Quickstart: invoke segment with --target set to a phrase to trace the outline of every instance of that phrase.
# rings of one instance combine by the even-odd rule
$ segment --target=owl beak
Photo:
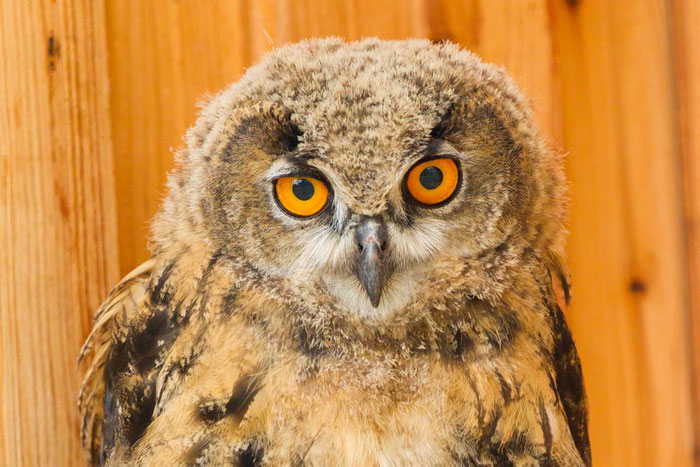
[[[356,275],[366,292],[374,308],[378,307],[384,285],[388,276],[388,269],[385,254],[388,236],[386,226],[381,219],[374,217],[362,216],[356,228],[355,235],[359,250],[356,265]]]

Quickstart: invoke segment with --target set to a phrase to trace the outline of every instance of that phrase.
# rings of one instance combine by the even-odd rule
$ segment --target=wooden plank
[[[570,153],[566,171],[573,186],[570,261],[575,280],[574,299],[570,317],[584,365],[591,406],[591,430],[594,458],[607,465],[693,465],[688,345],[685,316],[684,246],[674,123],[670,49],[668,45],[670,19],[662,0],[645,2],[589,0],[551,3],[554,51],[561,81],[563,141]]]
[[[484,60],[504,67],[532,103],[536,120],[544,135],[553,145],[560,141],[558,89],[555,85],[556,76],[552,54],[551,35],[549,29],[549,13],[546,2],[541,0],[501,0],[460,2],[451,0],[444,0],[440,2],[425,2],[425,10],[431,29],[428,37],[437,40],[449,39],[479,54]]]
[[[700,461],[700,131],[698,127],[700,123],[700,47],[700,2],[692,0],[672,0],[673,23],[672,27],[673,35],[676,107],[679,130],[679,148],[681,153],[684,182],[685,204],[685,227],[689,281],[689,311],[688,322],[693,346],[691,350],[694,366],[694,405],[690,412],[694,414],[695,438],[695,450],[698,464]]]
[[[108,80],[102,3],[85,0],[30,0],[0,3],[0,246],[0,428],[0,465],[81,465],[76,402],[78,386],[77,353],[91,326],[91,314],[118,277],[116,221],[108,100]]]
[[[145,2],[137,0],[105,2],[111,88],[111,108],[118,206],[121,270],[123,275],[148,257],[145,240],[149,232],[149,222],[157,210],[164,192],[165,175],[172,167],[171,148],[180,147],[185,130],[194,123],[195,103],[207,93],[213,93],[238,77],[250,60],[246,24],[247,11],[243,9],[244,2],[213,1],[209,2],[182,1]]]

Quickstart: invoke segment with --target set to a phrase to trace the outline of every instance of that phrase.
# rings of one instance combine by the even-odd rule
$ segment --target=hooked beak
[[[387,230],[383,221],[378,218],[362,216],[356,228],[355,236],[359,249],[356,265],[356,275],[366,292],[373,307],[378,307],[380,301],[383,288],[389,275],[389,268],[385,257],[387,242]]]

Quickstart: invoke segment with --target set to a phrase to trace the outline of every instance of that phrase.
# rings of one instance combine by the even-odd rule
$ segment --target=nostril
[[[357,242],[357,245],[360,252],[362,252],[364,249],[363,243],[359,242]]]
[[[387,242],[386,240],[382,242],[380,246],[380,249],[382,252],[386,250],[387,246]]]

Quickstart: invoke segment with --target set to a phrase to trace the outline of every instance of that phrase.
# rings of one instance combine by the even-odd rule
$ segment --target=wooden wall
[[[568,152],[567,171],[572,188],[569,259],[574,278],[574,302],[567,314],[581,354],[590,399],[592,448],[596,465],[695,465],[699,460],[700,354],[700,4],[697,0],[315,0],[109,0],[0,0],[0,380],[0,465],[79,465],[81,461],[75,400],[78,382],[75,358],[90,325],[90,315],[118,278],[147,257],[148,221],[156,211],[164,191],[165,174],[172,166],[171,148],[181,145],[181,135],[195,120],[196,101],[230,83],[272,46],[309,37],[336,35],[352,39],[373,35],[388,39],[411,37],[452,40],[507,68],[531,98],[540,128],[553,145]]]

